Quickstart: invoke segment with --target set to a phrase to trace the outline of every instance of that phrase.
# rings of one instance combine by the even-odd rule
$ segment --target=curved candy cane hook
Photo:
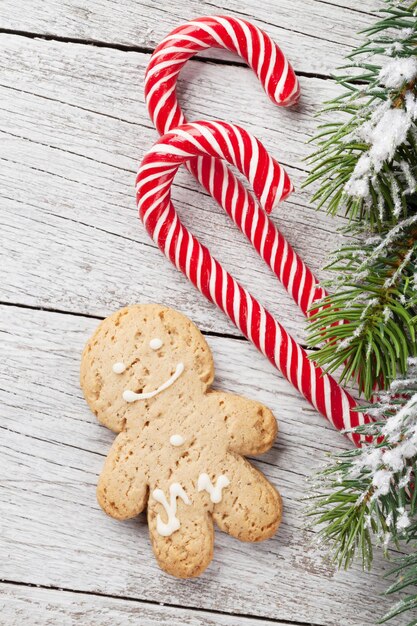
[[[176,172],[183,163],[198,156],[210,156],[220,162],[224,160],[237,167],[244,176],[253,182],[253,189],[264,211],[269,210],[288,190],[291,184],[285,171],[269,154],[259,141],[240,127],[222,122],[197,122],[183,125],[160,138],[144,157],[137,176],[137,199],[140,216],[151,236],[164,253],[206,297],[217,305],[241,331],[283,374],[304,396],[308,401],[338,429],[351,428],[371,420],[368,416],[353,410],[357,402],[333,378],[309,360],[306,352],[289,334],[284,328],[254,297],[232,277],[199,241],[182,224],[171,201],[171,188]],[[273,236],[273,246],[264,246],[264,253],[269,265],[274,269],[278,260],[273,258],[277,240],[281,236],[269,220],[268,229],[264,234],[264,245],[267,236]],[[247,191],[242,195],[239,187],[225,189],[234,213],[240,213],[246,204]],[[252,223],[252,216],[248,215],[240,221],[244,228]],[[359,446],[361,438],[355,434],[349,436]],[[265,177],[270,181],[267,194],[264,188]],[[265,215],[260,208],[259,215]],[[256,152],[256,162],[252,158]]]
[[[291,66],[280,49],[268,35],[254,25],[241,19],[227,16],[213,16],[195,19],[173,30],[155,49],[146,72],[145,83],[145,95],[150,115],[156,127],[161,134],[175,128],[186,121],[175,92],[177,78],[184,64],[196,53],[209,47],[225,48],[238,54],[253,69],[271,100],[279,106],[289,106],[297,102],[300,92],[299,83]],[[267,262],[297,303],[305,315],[309,314],[312,302],[323,298],[326,294],[310,270],[269,220],[252,195],[247,193],[245,188],[223,161],[205,155],[189,160],[186,164],[187,168],[223,208],[247,237],[260,255]],[[268,214],[274,207],[266,202],[271,180],[266,176],[258,179],[260,201]],[[239,212],[234,208],[231,189],[245,200]],[[254,185],[254,172],[257,155],[254,144],[252,155],[253,166],[248,176],[250,183]],[[277,195],[276,202],[286,199],[293,189],[291,184]],[[274,235],[274,246],[270,255],[264,243],[271,239]]]
[[[224,16],[210,16],[197,18],[174,29],[156,48],[147,67],[145,78],[145,96],[150,115],[158,132],[162,134],[182,124],[186,121],[177,99],[175,91],[177,78],[184,64],[197,53],[210,47],[223,48],[236,53],[253,69],[271,100],[279,106],[290,106],[297,101],[300,93],[299,83],[293,69],[280,49],[266,33],[252,24],[239,18]]]

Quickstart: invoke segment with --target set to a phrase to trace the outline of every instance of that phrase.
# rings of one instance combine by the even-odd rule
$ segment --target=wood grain
[[[323,101],[338,93],[334,82],[328,78],[353,43],[360,41],[354,32],[368,25],[381,0],[365,0],[356,6],[348,0],[256,0],[156,2],[152,0],[75,0],[1,1],[0,29],[17,33],[0,35],[0,136],[0,226],[2,234],[0,273],[0,489],[0,581],[0,622],[6,626],[69,624],[157,626],[162,624],[215,625],[371,626],[389,604],[377,596],[385,587],[386,564],[377,558],[373,572],[365,575],[357,568],[338,574],[315,543],[316,532],[306,527],[305,496],[312,490],[307,478],[321,465],[327,452],[350,445],[318,415],[213,306],[209,305],[162,257],[138,221],[134,201],[134,175],[143,153],[156,137],[143,103],[143,75],[153,47],[172,27],[199,14],[230,13],[251,19],[276,38],[301,74],[303,99],[295,110],[279,110],[268,101],[252,72],[223,51],[211,51],[204,57],[188,63],[179,80],[179,95],[190,118],[217,118],[233,121],[252,131],[289,170],[298,191],[272,215],[275,222],[321,279],[327,254],[342,241],[335,230],[345,223],[317,212],[309,205],[309,191],[299,190],[306,173],[307,140],[314,134],[317,123],[314,116]],[[78,381],[79,360],[83,344],[100,319],[124,304],[158,300],[184,311],[207,333],[217,366],[216,386],[268,403],[280,422],[280,435],[272,450],[254,462],[282,492],[285,505],[284,524],[275,538],[260,545],[242,544],[218,532],[214,562],[202,579],[178,582],[159,571],[152,556],[144,517],[121,524],[103,515],[95,500],[95,482],[114,435],[97,424],[81,396]],[[184,171],[176,178],[173,198],[185,223],[252,292],[303,342],[305,319],[227,217]]]
[[[67,0],[64,4],[58,0],[44,0],[41,4],[35,0],[24,0],[24,10],[16,12],[14,0],[2,0],[0,7],[0,27],[37,34],[62,37],[128,47],[151,49],[176,26],[196,16],[227,13],[248,19],[267,31],[282,47],[293,63],[297,71],[329,75],[341,64],[347,49],[360,39],[354,34],[370,24],[370,14],[382,5],[376,0],[362,0],[357,9],[347,0],[341,3],[318,0],[279,0],[247,1],[243,3],[238,0],[189,0],[185,2],[156,2],[152,0],[137,0],[128,4],[114,0],[89,0],[88,5],[77,0]],[[222,52],[213,55],[217,58],[237,59]]]
[[[213,614],[207,612],[153,604],[103,597],[97,595],[77,593],[61,590],[30,587],[0,583],[0,607],[3,624],[13,625],[24,624],[28,626],[167,626],[180,623],[182,626],[260,626],[268,626],[271,622],[264,619],[229,616],[217,612]],[[284,622],[274,621],[275,626],[285,626]]]
[[[305,479],[323,462],[325,450],[347,447],[348,443],[305,403],[248,342],[209,336],[216,364],[216,386],[260,400],[270,406],[279,420],[281,430],[276,446],[255,463],[282,492],[285,505],[284,522],[276,537],[258,545],[240,543],[221,533],[217,533],[215,557],[212,565],[199,580],[178,581],[160,572],[151,554],[146,525],[143,517],[122,524],[104,516],[95,500],[95,481],[114,435],[98,425],[82,399],[78,384],[79,360],[82,346],[98,321],[76,316],[2,306],[0,310],[0,334],[2,346],[0,369],[1,434],[0,443],[0,518],[3,524],[0,539],[0,579],[199,608],[299,622],[324,625],[365,626],[373,624],[377,595],[385,585],[382,576],[386,566],[377,560],[373,573],[364,575],[356,569],[338,574],[323,558],[313,541],[314,533],[306,528],[302,513],[307,504],[303,500],[309,489]],[[387,603],[378,599],[381,612]],[[363,587],[366,583],[369,592],[364,598]],[[359,622],[356,609],[360,604],[361,608]]]
[[[0,172],[1,188],[0,220],[6,236],[6,255],[0,270],[3,301],[103,316],[127,302],[164,300],[190,314],[203,329],[237,334],[236,329],[163,259],[137,219],[134,203],[134,174],[141,156],[156,137],[140,95],[147,55],[3,35],[0,56],[3,72],[0,102],[0,122],[4,158]],[[309,148],[305,143],[316,127],[314,116],[322,101],[335,93],[333,82],[316,79],[302,79],[304,103],[295,111],[279,110],[269,102],[250,69],[193,63],[188,64],[180,85],[181,101],[186,101],[190,119],[213,117],[231,120],[253,131],[280,160],[287,165],[297,187],[291,199],[276,210],[273,219],[311,268],[321,277],[326,255],[340,243],[335,231],[344,220],[332,220],[308,205],[309,192],[300,190]],[[297,308],[247,242],[212,199],[207,197],[186,172],[179,174],[173,196],[184,221],[230,270],[270,308],[297,338],[303,341],[305,320]]]

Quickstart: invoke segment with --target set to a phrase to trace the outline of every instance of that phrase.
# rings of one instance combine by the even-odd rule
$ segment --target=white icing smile
[[[180,377],[184,370],[184,364],[181,362],[177,364],[176,369],[173,375],[164,383],[154,390],[149,392],[136,393],[128,389],[123,392],[123,399],[129,403],[134,402],[140,400],[144,400],[149,399],[156,396],[161,392],[168,388]]]

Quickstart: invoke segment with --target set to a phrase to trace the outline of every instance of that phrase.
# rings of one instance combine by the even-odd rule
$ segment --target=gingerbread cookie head
[[[206,341],[193,323],[180,313],[159,305],[139,305],[125,308],[102,322],[84,349],[81,370],[81,384],[88,403],[101,422],[118,433],[100,477],[97,492],[99,503],[108,514],[118,519],[127,519],[139,514],[147,505],[149,528],[153,549],[160,566],[166,571],[180,577],[196,576],[202,572],[211,560],[213,549],[213,520],[223,530],[243,541],[258,541],[270,537],[278,527],[281,517],[281,497],[264,477],[241,456],[263,452],[272,445],[277,431],[275,418],[265,406],[247,399],[210,389],[214,374],[212,356]]]
[[[86,346],[82,359],[81,382],[88,404],[100,422],[119,433],[126,421],[145,414],[150,403],[156,411],[160,400],[164,403],[167,395],[161,396],[162,391],[174,391],[175,397],[183,388],[199,387],[203,393],[211,384],[214,376],[214,367],[211,352],[202,334],[190,320],[175,310],[156,304],[145,304],[126,307],[104,320]]]

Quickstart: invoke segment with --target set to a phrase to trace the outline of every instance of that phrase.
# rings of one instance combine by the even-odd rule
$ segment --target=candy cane
[[[182,224],[171,201],[171,185],[180,166],[192,157],[210,156],[220,163],[226,161],[237,167],[249,181],[262,207],[256,212],[260,217],[291,190],[291,182],[285,171],[269,154],[258,140],[240,127],[222,122],[197,122],[183,125],[160,138],[144,157],[137,176],[137,198],[139,214],[152,238],[171,261],[202,293],[225,313],[241,331],[283,374],[304,396],[308,401],[338,429],[348,429],[370,421],[368,416],[354,410],[357,402],[334,379],[309,359],[306,352],[289,334],[284,328],[253,296],[232,277],[199,241]],[[241,214],[248,208],[247,198],[249,194],[235,183],[234,187],[226,185],[223,190],[230,203],[232,215],[243,225],[245,232],[253,227],[254,213]],[[277,245],[266,245],[267,240],[276,242],[279,235],[271,221],[266,221],[267,228],[262,234],[264,257],[275,272],[281,265],[277,255]],[[349,433],[351,440],[360,446],[360,436]],[[223,175],[214,185],[223,185],[226,179]],[[267,191],[264,184],[265,177],[270,182]],[[258,206],[255,202],[250,207]]]
[[[151,117],[157,129],[162,134],[186,121],[177,99],[175,91],[177,78],[184,64],[197,53],[210,47],[224,48],[239,55],[253,69],[271,100],[279,106],[290,106],[298,100],[300,92],[299,84],[293,69],[281,50],[265,32],[245,20],[227,16],[212,16],[197,18],[174,29],[156,48],[147,67],[145,78],[145,96]]]
[[[177,78],[186,61],[199,51],[212,47],[225,48],[238,54],[253,69],[271,100],[279,106],[289,106],[297,102],[300,92],[299,83],[291,66],[280,49],[267,34],[250,23],[238,18],[223,16],[200,17],[175,29],[158,45],[152,56],[146,72],[145,83],[145,95],[150,115],[157,129],[161,134],[173,129],[186,121],[177,99],[175,91]],[[285,239],[270,222],[251,195],[247,194],[244,187],[222,161],[213,157],[201,156],[186,163],[188,169],[225,210],[251,242],[257,251],[268,264],[300,307],[305,315],[311,314],[311,303],[322,299],[326,294],[312,273]],[[274,206],[264,203],[269,191],[270,179],[259,177],[259,196],[268,214]],[[245,206],[237,214],[233,209],[230,189],[234,189],[241,196],[245,198]],[[277,195],[283,200],[292,192],[292,185]],[[253,174],[249,173],[249,180],[253,185]],[[272,254],[268,254],[268,247],[272,247]]]

